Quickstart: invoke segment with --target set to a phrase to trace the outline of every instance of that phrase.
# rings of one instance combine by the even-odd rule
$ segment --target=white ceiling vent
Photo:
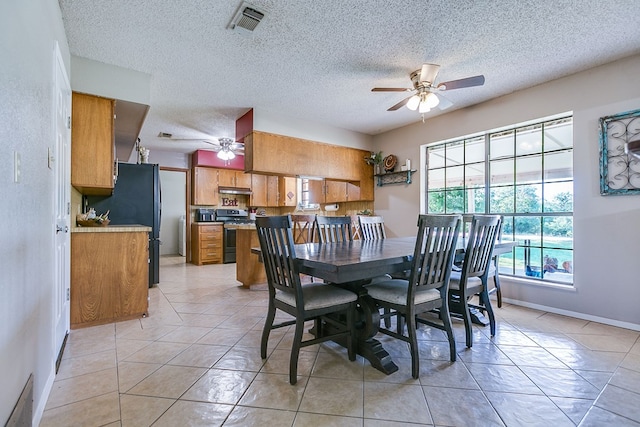
[[[234,30],[245,33],[252,33],[266,14],[262,11],[258,10],[255,6],[245,2],[242,2],[239,7],[229,25],[228,28]]]

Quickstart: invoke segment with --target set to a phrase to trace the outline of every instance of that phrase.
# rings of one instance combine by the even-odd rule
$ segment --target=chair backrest
[[[488,274],[488,269],[492,256],[495,243],[501,228],[501,215],[474,215],[471,222],[469,233],[467,237],[467,245],[463,262],[461,280],[466,283],[466,279],[473,277],[481,277]]]
[[[336,216],[332,217],[326,216],[317,216],[314,225],[314,238],[316,238],[319,243],[330,243],[348,241],[352,241],[353,239],[351,220],[351,216]]]
[[[308,243],[313,242],[313,228],[316,215],[314,214],[304,214],[300,215],[291,215],[291,219],[293,224],[293,236],[295,244],[304,243]]]
[[[418,215],[418,230],[409,280],[410,285],[407,297],[407,305],[413,301],[415,292],[430,289],[439,289],[442,297],[446,298],[449,285],[449,281],[462,220],[460,215]]]
[[[382,216],[365,216],[361,215],[358,218],[360,226],[360,235],[363,240],[377,240],[386,238],[386,234],[384,226],[384,221]]]
[[[270,296],[274,296],[276,290],[295,294],[297,303],[302,302],[302,296],[299,273],[295,261],[296,256],[293,239],[291,217],[287,216],[268,216],[256,218],[256,227],[268,283]],[[303,307],[300,303],[298,307]]]

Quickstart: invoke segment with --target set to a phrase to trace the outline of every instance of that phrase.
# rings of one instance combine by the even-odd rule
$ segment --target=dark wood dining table
[[[410,268],[415,245],[415,237],[404,237],[375,240],[357,240],[338,243],[307,243],[295,245],[296,256],[300,272],[347,288],[357,293],[359,317],[357,328],[359,330],[357,352],[368,360],[377,369],[387,374],[393,373],[398,369],[388,353],[374,337],[377,333],[380,321],[379,312],[372,299],[367,294],[365,285],[375,278],[387,274],[400,273]],[[516,244],[515,242],[500,242],[495,244],[494,255],[509,253]],[[465,242],[460,240],[458,246],[458,255],[463,254]]]

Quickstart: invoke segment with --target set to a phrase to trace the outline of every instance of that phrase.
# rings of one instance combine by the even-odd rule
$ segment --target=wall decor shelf
[[[373,175],[377,178],[377,186],[382,186],[392,184],[412,184],[412,174],[416,172],[416,170],[407,170],[405,171],[390,172],[382,174],[377,174]]]

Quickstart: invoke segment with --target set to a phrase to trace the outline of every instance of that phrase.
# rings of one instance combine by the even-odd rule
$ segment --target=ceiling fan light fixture
[[[419,113],[423,114],[429,112],[430,110],[431,109],[426,101],[422,101],[424,102],[420,102],[419,109],[418,108]]]
[[[406,105],[408,109],[414,111],[417,109],[420,102],[420,97],[417,95],[413,95],[409,100]]]
[[[424,101],[430,109],[436,107],[440,102],[438,96],[433,93],[429,93],[426,97]]]

